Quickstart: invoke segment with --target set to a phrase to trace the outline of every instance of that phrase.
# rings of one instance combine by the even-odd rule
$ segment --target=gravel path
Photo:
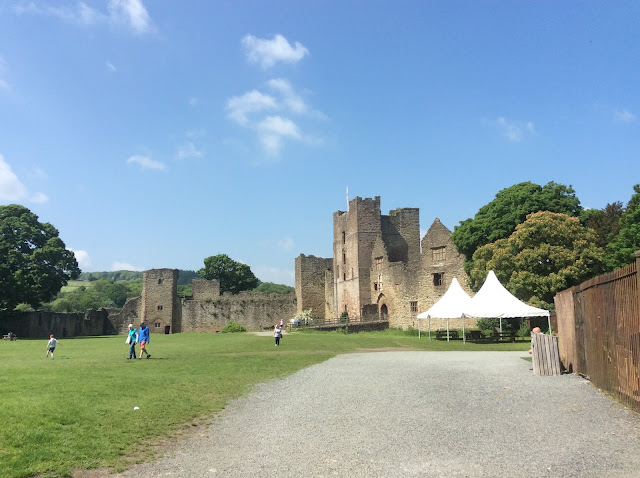
[[[640,477],[640,417],[615,403],[578,376],[537,377],[530,371],[531,363],[521,359],[523,352],[383,352],[342,355],[281,380],[261,384],[250,396],[233,402],[201,433],[182,442],[170,454],[154,462],[138,465],[118,476],[231,477],[269,476],[355,477]]]

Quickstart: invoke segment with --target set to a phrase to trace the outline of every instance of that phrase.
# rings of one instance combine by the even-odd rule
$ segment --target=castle
[[[444,294],[455,276],[466,291],[470,293],[467,277],[463,267],[464,259],[451,240],[451,233],[437,218],[420,241],[419,212],[418,208],[401,208],[390,211],[388,215],[381,215],[380,196],[371,199],[356,197],[348,202],[348,211],[336,211],[333,215],[333,258],[320,258],[302,254],[295,259],[295,285],[297,300],[297,312],[312,309],[312,316],[320,321],[335,320],[346,312],[351,322],[388,321],[391,328],[417,327],[416,316],[436,303]],[[444,320],[432,320],[432,328],[444,327]],[[475,320],[470,319],[468,326],[475,327]]]

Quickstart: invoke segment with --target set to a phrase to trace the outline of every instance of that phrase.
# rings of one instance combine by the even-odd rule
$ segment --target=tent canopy
[[[531,306],[521,301],[514,296],[501,284],[492,270],[489,272],[486,280],[481,288],[471,300],[469,304],[462,312],[466,317],[483,318],[508,318],[531,317],[549,317],[549,311]]]
[[[458,282],[457,278],[453,278],[449,288],[439,301],[426,311],[416,316],[418,319],[437,318],[461,318],[464,311],[470,304],[472,300],[462,288]]]

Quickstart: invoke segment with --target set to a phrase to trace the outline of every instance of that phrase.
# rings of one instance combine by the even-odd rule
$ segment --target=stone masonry
[[[390,327],[404,328],[417,327],[416,316],[430,307],[442,297],[455,276],[466,291],[470,293],[467,276],[463,269],[464,257],[450,240],[451,233],[437,218],[420,241],[419,212],[418,208],[401,208],[390,211],[388,215],[381,215],[380,196],[373,198],[356,197],[350,201],[348,211],[338,211],[333,214],[333,258],[327,259],[301,255],[296,258],[297,312],[311,308],[313,317],[329,320],[338,318],[345,310],[352,321],[388,320]],[[432,320],[432,328],[444,327],[445,321]],[[471,328],[476,326],[475,320],[469,319],[464,324]],[[454,319],[450,326],[455,329],[461,327]]]

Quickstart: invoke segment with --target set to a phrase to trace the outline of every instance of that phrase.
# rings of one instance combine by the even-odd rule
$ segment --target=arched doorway
[[[388,320],[388,309],[386,304],[382,304],[382,305],[380,308],[380,319],[383,320]]]

